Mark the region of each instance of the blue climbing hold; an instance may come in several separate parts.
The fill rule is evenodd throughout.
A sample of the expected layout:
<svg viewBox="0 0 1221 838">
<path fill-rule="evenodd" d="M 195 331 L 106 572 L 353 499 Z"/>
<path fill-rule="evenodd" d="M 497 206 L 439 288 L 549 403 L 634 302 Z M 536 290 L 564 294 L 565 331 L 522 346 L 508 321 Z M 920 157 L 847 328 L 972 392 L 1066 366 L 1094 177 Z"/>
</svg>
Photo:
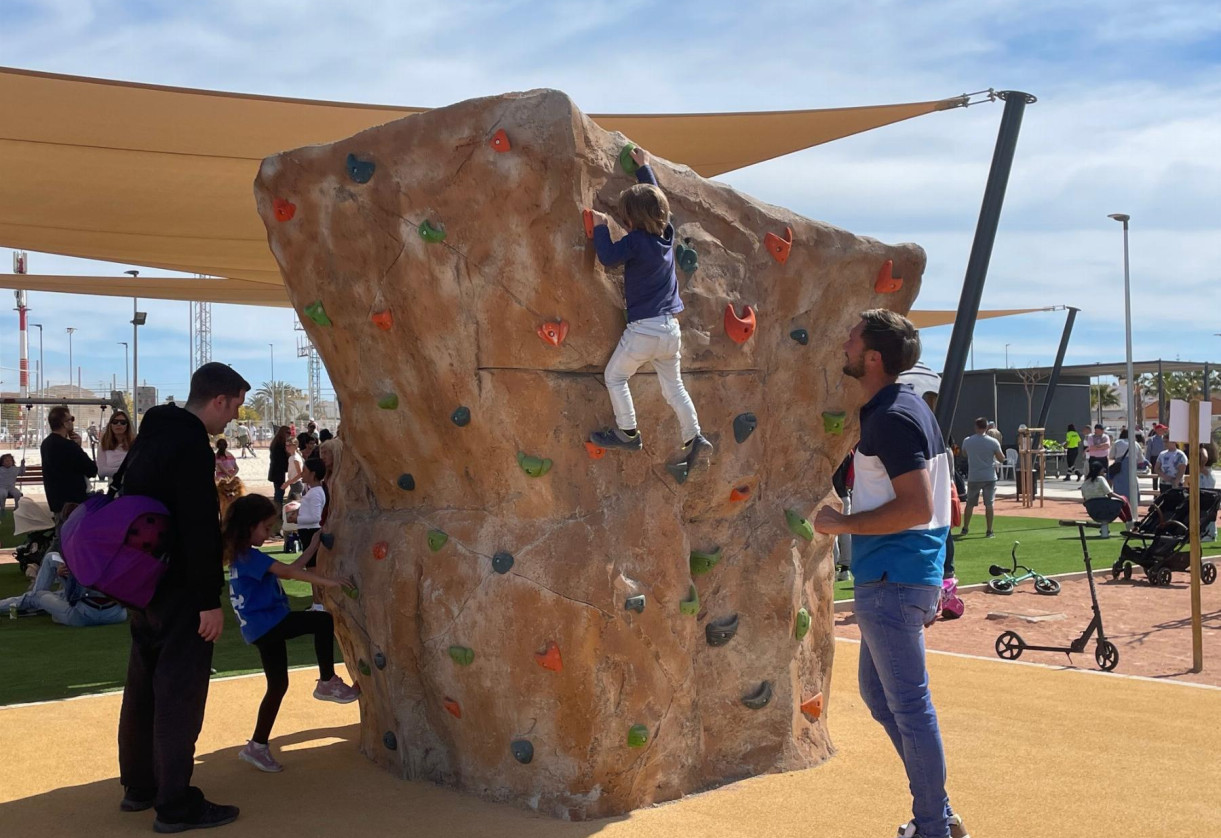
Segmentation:
<svg viewBox="0 0 1221 838">
<path fill-rule="evenodd" d="M 677 483 L 681 485 L 685 483 L 689 475 L 689 465 L 685 460 L 677 463 L 666 464 L 666 470 L 673 476 Z"/>
<path fill-rule="evenodd" d="M 385 655 L 380 651 L 374 654 L 374 664 L 379 670 L 383 670 L 385 668 L 387 661 Z"/>
<path fill-rule="evenodd" d="M 752 413 L 749 412 L 737 415 L 733 422 L 733 427 L 735 440 L 740 444 L 744 442 L 755 430 L 757 426 L 757 417 Z"/>
<path fill-rule="evenodd" d="M 516 740 L 511 743 L 511 752 L 514 758 L 521 764 L 528 764 L 532 761 L 534 754 L 534 749 L 532 743 L 527 740 Z"/>
<path fill-rule="evenodd" d="M 346 168 L 351 179 L 355 182 L 361 184 L 367 183 L 372 177 L 376 167 L 374 162 L 361 160 L 354 154 L 350 153 L 347 157 L 346 162 Z"/>
<path fill-rule="evenodd" d="M 628 598 L 625 602 L 625 610 L 631 610 L 639 613 L 643 613 L 646 603 L 646 599 L 645 595 L 635 595 Z"/>
<path fill-rule="evenodd" d="M 790 338 L 804 346 L 809 344 L 809 335 L 807 330 L 803 328 L 799 328 L 790 332 Z"/>
<path fill-rule="evenodd" d="M 413 476 L 409 473 L 403 473 L 397 480 L 397 484 L 399 488 L 405 491 L 412 491 L 417 487 Z"/>
<path fill-rule="evenodd" d="M 320 541 L 323 546 L 329 550 L 334 549 L 335 537 L 333 533 L 324 532 L 320 536 Z"/>
<path fill-rule="evenodd" d="M 698 260 L 698 254 L 696 250 L 688 245 L 683 243 L 678 243 L 675 248 L 675 260 L 681 270 L 689 275 L 699 268 Z"/>
<path fill-rule="evenodd" d="M 496 553 L 492 559 L 492 566 L 495 571 L 500 574 L 506 574 L 513 566 L 515 561 L 512 554 L 504 551 Z"/>
<path fill-rule="evenodd" d="M 471 413 L 469 408 L 464 406 L 460 406 L 451 413 L 451 420 L 457 427 L 464 427 L 469 424 L 471 417 Z"/>
<path fill-rule="evenodd" d="M 383 743 L 386 748 L 393 751 L 397 749 L 397 736 L 392 732 L 386 732 L 383 737 Z"/>
</svg>

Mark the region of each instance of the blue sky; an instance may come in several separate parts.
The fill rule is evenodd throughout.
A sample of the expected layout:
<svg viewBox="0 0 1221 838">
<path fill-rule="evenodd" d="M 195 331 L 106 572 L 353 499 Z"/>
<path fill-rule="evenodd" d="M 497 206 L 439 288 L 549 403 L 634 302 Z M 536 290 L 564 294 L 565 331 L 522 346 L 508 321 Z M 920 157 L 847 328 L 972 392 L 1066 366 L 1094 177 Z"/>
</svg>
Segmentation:
<svg viewBox="0 0 1221 838">
<path fill-rule="evenodd" d="M 1221 5 L 1215 2 L 998 2 L 994 0 L 926 0 L 911 2 L 559 2 L 339 3 L 310 0 L 202 0 L 196 3 L 104 0 L 10 0 L 0 6 L 1 64 L 28 69 L 237 92 L 436 107 L 475 96 L 539 87 L 562 88 L 587 112 L 741 111 L 865 105 L 939 98 L 987 88 L 1025 90 L 1040 98 L 1026 113 L 982 307 L 1080 306 L 1069 363 L 1123 359 L 1122 231 L 1107 213 L 1130 213 L 1134 347 L 1136 358 L 1219 359 L 1218 280 L 1221 276 L 1221 117 L 1214 105 L 1221 94 Z M 763 200 L 886 241 L 916 241 L 930 255 L 919 308 L 955 308 L 1002 109 L 1001 103 L 935 114 L 731 173 L 720 179 Z M 44 323 L 47 378 L 62 381 L 68 373 L 66 326 L 75 326 L 74 355 L 86 387 L 123 377 L 123 341 L 130 339 L 130 300 L 31 294 L 32 321 Z M 233 364 L 256 384 L 270 378 L 269 342 L 275 345 L 275 376 L 305 387 L 306 361 L 298 358 L 291 311 L 213 306 L 213 357 Z M 141 330 L 141 375 L 166 395 L 186 393 L 188 304 L 148 301 L 149 325 Z M 979 323 L 974 366 L 1010 364 L 1051 363 L 1063 324 L 1063 312 Z M 31 254 L 32 273 L 118 273 L 126 268 L 40 254 Z M 16 314 L 0 330 L 0 372 L 5 390 L 16 388 Z M 925 360 L 941 369 L 950 328 L 925 331 Z"/>
</svg>

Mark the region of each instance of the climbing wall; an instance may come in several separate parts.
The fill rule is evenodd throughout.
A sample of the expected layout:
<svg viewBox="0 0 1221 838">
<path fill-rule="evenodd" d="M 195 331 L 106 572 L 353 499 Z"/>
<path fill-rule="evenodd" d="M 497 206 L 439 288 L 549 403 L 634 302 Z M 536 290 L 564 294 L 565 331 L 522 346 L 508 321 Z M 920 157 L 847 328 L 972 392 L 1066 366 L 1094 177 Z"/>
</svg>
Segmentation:
<svg viewBox="0 0 1221 838">
<path fill-rule="evenodd" d="M 682 470 L 678 424 L 648 368 L 632 379 L 644 451 L 603 451 L 585 443 L 589 433 L 614 421 L 601 373 L 624 328 L 622 272 L 602 269 L 587 238 L 583 209 L 612 212 L 619 192 L 632 183 L 626 137 L 603 132 L 558 91 L 537 91 L 464 102 L 374 128 L 341 142 L 289 151 L 264 160 L 256 182 L 257 203 L 292 300 L 342 399 L 344 455 L 336 476 L 323 570 L 356 581 L 332 606 L 346 659 L 362 687 L 362 748 L 371 758 L 406 778 L 433 780 L 565 818 L 603 817 L 752 775 L 813 766 L 833 753 L 822 712 L 833 657 L 831 540 L 813 533 L 807 521 L 831 493 L 830 475 L 854 439 L 858 390 L 842 373 L 842 343 L 861 310 L 879 305 L 906 312 L 917 292 L 925 254 L 915 245 L 888 246 L 769 206 L 664 160 L 653 161 L 678 229 L 684 378 L 714 448 L 708 465 Z"/>
</svg>

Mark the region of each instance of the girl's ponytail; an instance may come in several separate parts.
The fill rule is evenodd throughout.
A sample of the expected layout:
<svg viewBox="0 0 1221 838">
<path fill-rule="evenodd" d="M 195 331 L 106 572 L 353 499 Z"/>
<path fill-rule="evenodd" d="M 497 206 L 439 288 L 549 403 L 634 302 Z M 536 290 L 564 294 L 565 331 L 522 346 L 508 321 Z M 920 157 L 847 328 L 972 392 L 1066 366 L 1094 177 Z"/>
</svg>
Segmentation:
<svg viewBox="0 0 1221 838">
<path fill-rule="evenodd" d="M 238 558 L 238 553 L 249 545 L 250 537 L 255 527 L 263 521 L 276 515 L 277 511 L 275 504 L 266 496 L 258 494 L 251 494 L 236 499 L 230 506 L 225 516 L 222 528 L 223 561 L 226 566 Z"/>
</svg>

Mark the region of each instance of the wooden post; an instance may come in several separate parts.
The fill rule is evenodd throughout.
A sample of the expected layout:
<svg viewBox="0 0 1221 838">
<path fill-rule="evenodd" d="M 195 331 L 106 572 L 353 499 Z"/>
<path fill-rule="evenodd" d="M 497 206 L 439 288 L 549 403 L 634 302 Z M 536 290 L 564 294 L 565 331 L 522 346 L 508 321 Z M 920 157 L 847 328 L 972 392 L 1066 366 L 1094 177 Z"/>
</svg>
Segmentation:
<svg viewBox="0 0 1221 838">
<path fill-rule="evenodd" d="M 1189 403 L 1188 422 L 1188 453 L 1190 573 L 1192 619 L 1193 663 L 1192 672 L 1201 672 L 1203 668 L 1201 586 L 1201 571 L 1200 492 L 1199 477 L 1201 468 L 1199 454 L 1200 440 L 1199 414 L 1201 401 L 1197 398 Z"/>
</svg>

